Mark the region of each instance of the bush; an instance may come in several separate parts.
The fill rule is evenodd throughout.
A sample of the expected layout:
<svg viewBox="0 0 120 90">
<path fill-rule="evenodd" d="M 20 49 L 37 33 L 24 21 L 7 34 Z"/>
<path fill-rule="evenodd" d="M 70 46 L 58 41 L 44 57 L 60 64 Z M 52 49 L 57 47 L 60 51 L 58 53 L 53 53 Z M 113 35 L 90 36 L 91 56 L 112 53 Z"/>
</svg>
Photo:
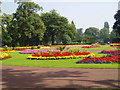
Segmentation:
<svg viewBox="0 0 120 90">
<path fill-rule="evenodd" d="M 31 49 L 34 49 L 34 47 L 31 47 Z"/>
<path fill-rule="evenodd" d="M 36 47 L 39 49 L 42 47 L 38 46 Z"/>
<path fill-rule="evenodd" d="M 106 43 L 99 43 L 102 45 L 106 45 Z"/>
<path fill-rule="evenodd" d="M 82 44 L 79 42 L 70 42 L 70 44 Z"/>
</svg>

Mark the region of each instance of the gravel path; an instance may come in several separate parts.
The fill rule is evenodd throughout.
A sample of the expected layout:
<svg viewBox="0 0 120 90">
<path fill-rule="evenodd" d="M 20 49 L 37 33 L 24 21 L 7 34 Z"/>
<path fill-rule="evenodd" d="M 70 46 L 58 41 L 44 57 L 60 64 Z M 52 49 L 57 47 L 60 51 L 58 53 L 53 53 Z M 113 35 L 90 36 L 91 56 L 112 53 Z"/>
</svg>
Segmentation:
<svg viewBox="0 0 120 90">
<path fill-rule="evenodd" d="M 118 69 L 88 69 L 70 68 L 47 68 L 35 67 L 31 67 L 13 66 L 2 66 L 2 88 L 120 88 L 118 82 L 120 82 L 118 79 Z"/>
</svg>

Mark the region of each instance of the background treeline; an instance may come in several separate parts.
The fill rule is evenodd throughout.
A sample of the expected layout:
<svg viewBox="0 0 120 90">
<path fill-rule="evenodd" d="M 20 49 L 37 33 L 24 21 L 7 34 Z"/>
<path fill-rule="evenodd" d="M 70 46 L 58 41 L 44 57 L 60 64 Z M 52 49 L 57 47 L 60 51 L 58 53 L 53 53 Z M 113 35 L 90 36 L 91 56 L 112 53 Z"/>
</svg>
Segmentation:
<svg viewBox="0 0 120 90">
<path fill-rule="evenodd" d="M 40 12 L 44 9 L 42 7 L 37 4 L 36 4 L 33 2 L 17 2 L 18 6 L 16 12 L 11 15 L 7 14 L 4 13 L 0 18 L 2 22 L 0 26 L 1 26 L 2 34 L 0 30 L 0 34 L 2 38 L 2 46 L 6 45 L 11 46 L 18 46 L 45 45 L 64 44 L 73 44 L 88 43 L 88 44 L 92 43 L 96 43 L 98 42 L 104 44 L 102 43 L 115 42 L 119 42 L 120 37 L 118 33 L 116 32 L 116 28 L 110 32 L 109 30 L 109 26 L 108 22 L 104 22 L 104 24 L 103 28 L 99 30 L 98 28 L 94 27 L 90 27 L 85 30 L 85 32 L 83 32 L 83 28 L 76 29 L 74 22 L 69 23 L 67 18 L 57 13 L 54 9 L 48 12 L 44 13 Z"/>
</svg>

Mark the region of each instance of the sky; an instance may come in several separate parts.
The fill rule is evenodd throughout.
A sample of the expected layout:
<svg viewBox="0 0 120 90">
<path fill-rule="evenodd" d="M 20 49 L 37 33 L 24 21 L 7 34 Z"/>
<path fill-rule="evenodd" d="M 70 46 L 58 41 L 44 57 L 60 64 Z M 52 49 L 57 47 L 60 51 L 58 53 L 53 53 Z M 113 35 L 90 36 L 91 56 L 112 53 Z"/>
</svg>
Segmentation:
<svg viewBox="0 0 120 90">
<path fill-rule="evenodd" d="M 110 32 L 112 29 L 112 27 L 115 21 L 114 16 L 116 13 L 118 9 L 118 1 L 120 0 L 31 0 L 43 7 L 44 10 L 41 12 L 48 12 L 53 9 L 57 10 L 57 14 L 58 13 L 62 16 L 66 17 L 68 20 L 70 24 L 73 20 L 77 29 L 79 28 L 83 28 L 83 30 L 84 30 L 90 27 L 95 27 L 101 29 L 104 27 L 104 22 L 108 21 L 110 28 Z M 18 5 L 15 2 L 14 4 L 14 0 L 0 0 L 2 1 L 1 10 L 2 8 L 2 13 L 12 14 L 13 13 L 16 11 Z"/>
</svg>

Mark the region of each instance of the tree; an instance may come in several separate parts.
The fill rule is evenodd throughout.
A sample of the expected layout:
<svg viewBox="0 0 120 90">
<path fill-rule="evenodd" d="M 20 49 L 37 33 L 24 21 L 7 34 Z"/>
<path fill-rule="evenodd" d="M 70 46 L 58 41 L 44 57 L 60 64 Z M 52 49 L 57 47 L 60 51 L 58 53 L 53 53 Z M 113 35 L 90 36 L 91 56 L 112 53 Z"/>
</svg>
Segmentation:
<svg viewBox="0 0 120 90">
<path fill-rule="evenodd" d="M 64 45 L 69 44 L 71 43 L 71 39 L 69 35 L 65 34 L 63 35 L 62 36 L 62 40 L 63 44 L 66 44 Z"/>
<path fill-rule="evenodd" d="M 12 23 L 10 29 L 11 27 L 10 34 L 13 39 L 13 44 L 16 44 L 17 43 L 21 45 L 19 46 L 32 45 L 40 44 L 41 40 L 42 41 L 45 31 L 45 26 L 40 17 L 39 14 L 37 14 L 38 11 L 43 10 L 43 8 L 33 2 L 17 2 L 18 5 L 19 3 L 19 5 L 16 11 L 13 15 Z"/>
<path fill-rule="evenodd" d="M 4 13 L 2 16 L 2 21 L 1 25 L 2 33 L 2 44 L 5 45 L 11 45 L 12 38 L 11 37 L 9 33 L 9 26 L 11 25 L 12 15 L 6 14 Z"/>
<path fill-rule="evenodd" d="M 115 13 L 114 17 L 116 21 L 113 26 L 113 28 L 120 36 L 120 10 L 118 10 L 116 14 Z"/>
<path fill-rule="evenodd" d="M 94 37 L 90 35 L 83 34 L 82 37 L 82 42 L 88 44 L 94 43 L 95 41 L 94 42 Z"/>
<path fill-rule="evenodd" d="M 51 10 L 50 12 L 44 13 L 41 14 L 41 18 L 43 21 L 46 27 L 46 31 L 44 37 L 44 43 L 48 43 L 54 45 L 56 41 L 55 40 L 59 38 L 60 39 L 62 35 L 66 34 L 70 31 L 71 27 L 72 26 L 68 25 L 68 21 L 67 18 L 64 17 L 59 15 L 56 11 L 57 10 Z"/>
<path fill-rule="evenodd" d="M 93 43 L 98 42 L 99 36 L 99 29 L 94 27 L 90 27 L 86 29 L 84 33 L 86 35 L 88 35 L 93 38 L 90 39 L 94 39 L 93 40 L 92 44 L 93 42 L 95 42 Z M 91 41 L 92 41 L 92 40 L 89 40 Z"/>
<path fill-rule="evenodd" d="M 77 28 L 76 37 L 76 41 L 78 42 L 82 42 L 83 34 L 83 28 L 79 28 L 78 30 Z"/>
<path fill-rule="evenodd" d="M 74 23 L 74 21 L 72 21 L 70 25 L 69 23 L 69 27 L 68 25 L 69 29 L 68 28 L 69 32 L 68 34 L 72 40 L 72 42 L 76 41 L 76 35 L 75 37 L 76 33 L 76 27 Z"/>
<path fill-rule="evenodd" d="M 109 28 L 109 26 L 108 22 L 104 22 L 104 28 L 110 29 Z"/>
<path fill-rule="evenodd" d="M 109 29 L 109 25 L 108 22 L 105 22 L 104 24 L 104 28 L 100 30 L 100 39 L 102 43 L 106 43 L 110 41 L 110 34 L 108 33 L 110 33 Z"/>
<path fill-rule="evenodd" d="M 120 42 L 120 37 L 118 33 L 113 29 L 111 33 L 110 34 L 110 41 L 114 43 L 119 42 Z"/>
</svg>

